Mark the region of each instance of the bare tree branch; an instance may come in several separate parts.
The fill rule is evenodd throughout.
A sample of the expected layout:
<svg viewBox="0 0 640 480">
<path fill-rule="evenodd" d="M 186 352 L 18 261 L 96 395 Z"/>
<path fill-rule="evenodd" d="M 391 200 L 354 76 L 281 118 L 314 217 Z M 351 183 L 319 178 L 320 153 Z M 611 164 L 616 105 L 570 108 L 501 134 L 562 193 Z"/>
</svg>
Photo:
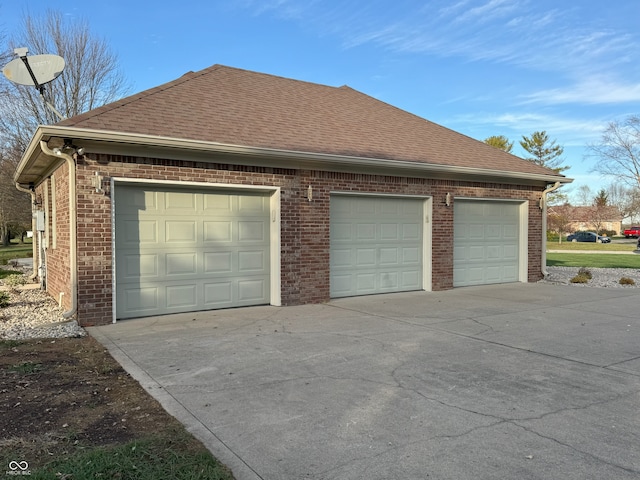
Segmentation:
<svg viewBox="0 0 640 480">
<path fill-rule="evenodd" d="M 600 143 L 588 146 L 588 156 L 598 160 L 593 170 L 605 176 L 611 177 L 615 181 L 621 181 L 634 188 L 640 187 L 640 116 L 632 115 L 621 121 L 615 121 L 610 123 L 603 133 Z"/>
</svg>

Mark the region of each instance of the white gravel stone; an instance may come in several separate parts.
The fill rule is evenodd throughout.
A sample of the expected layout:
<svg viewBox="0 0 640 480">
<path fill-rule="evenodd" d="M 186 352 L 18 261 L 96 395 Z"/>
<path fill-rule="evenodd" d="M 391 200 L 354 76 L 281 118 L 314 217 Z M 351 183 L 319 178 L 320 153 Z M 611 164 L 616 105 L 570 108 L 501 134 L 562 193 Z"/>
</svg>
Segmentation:
<svg viewBox="0 0 640 480">
<path fill-rule="evenodd" d="M 31 285 L 26 285 L 17 289 L 12 289 L 3 284 L 2 288 L 9 296 L 9 305 L 0 309 L 0 339 L 15 339 L 79 337 L 86 335 L 85 330 L 79 326 L 75 320 L 68 320 L 63 317 L 63 311 L 53 299 L 44 291 Z"/>
<path fill-rule="evenodd" d="M 571 279 L 575 277 L 580 269 L 579 267 L 554 267 L 547 267 L 548 275 L 542 282 L 547 283 L 573 285 L 571 286 L 584 287 L 617 288 L 640 288 L 640 269 L 624 268 L 588 268 L 592 275 L 592 279 L 585 284 L 577 283 L 571 283 Z M 626 285 L 620 284 L 620 279 L 624 277 L 629 278 L 635 281 L 635 285 Z"/>
</svg>

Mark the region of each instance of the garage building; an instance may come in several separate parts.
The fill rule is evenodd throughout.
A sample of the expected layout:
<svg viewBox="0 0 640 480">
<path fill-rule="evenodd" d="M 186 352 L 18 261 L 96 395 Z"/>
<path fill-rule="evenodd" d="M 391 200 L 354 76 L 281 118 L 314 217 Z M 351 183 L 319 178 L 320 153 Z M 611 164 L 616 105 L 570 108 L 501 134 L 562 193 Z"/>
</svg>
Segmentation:
<svg viewBox="0 0 640 480">
<path fill-rule="evenodd" d="M 333 87 L 216 65 L 198 72 L 190 72 L 176 80 L 52 125 L 38 127 L 15 173 L 17 187 L 31 192 L 37 222 L 34 246 L 36 273 L 49 294 L 63 304 L 66 316 L 76 316 L 83 326 L 145 316 L 266 304 L 279 306 L 323 302 L 340 297 L 409 291 L 429 291 L 483 284 L 536 281 L 543 277 L 545 193 L 570 179 L 346 87 Z"/>
</svg>

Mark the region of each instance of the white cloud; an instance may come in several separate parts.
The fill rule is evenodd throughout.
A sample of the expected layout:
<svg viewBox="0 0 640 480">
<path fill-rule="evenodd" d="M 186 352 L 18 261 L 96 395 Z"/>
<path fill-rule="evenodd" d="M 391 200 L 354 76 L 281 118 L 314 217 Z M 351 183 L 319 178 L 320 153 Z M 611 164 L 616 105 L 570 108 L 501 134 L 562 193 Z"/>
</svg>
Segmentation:
<svg viewBox="0 0 640 480">
<path fill-rule="evenodd" d="M 581 147 L 587 144 L 598 140 L 607 124 L 607 121 L 598 119 L 591 120 L 577 119 L 569 119 L 557 116 L 534 113 L 518 113 L 484 114 L 472 114 L 460 115 L 448 120 L 446 125 L 471 126 L 475 128 L 486 128 L 490 131 L 505 130 L 508 137 L 510 133 L 520 139 L 522 135 L 530 135 L 533 131 L 545 130 L 551 138 L 559 138 L 558 142 L 566 147 Z M 467 131 L 469 128 L 460 128 Z"/>
<path fill-rule="evenodd" d="M 588 104 L 613 104 L 633 102 L 640 102 L 640 83 L 631 84 L 619 83 L 615 80 L 599 76 L 594 77 L 583 80 L 574 85 L 567 87 L 542 90 L 529 94 L 523 96 L 524 99 L 523 104 L 565 104 L 569 103 Z"/>
<path fill-rule="evenodd" d="M 512 12 L 517 11 L 522 7 L 520 1 L 506 0 L 491 0 L 481 5 L 467 10 L 455 18 L 455 22 L 479 22 L 484 23 L 504 18 L 508 14 Z"/>
</svg>

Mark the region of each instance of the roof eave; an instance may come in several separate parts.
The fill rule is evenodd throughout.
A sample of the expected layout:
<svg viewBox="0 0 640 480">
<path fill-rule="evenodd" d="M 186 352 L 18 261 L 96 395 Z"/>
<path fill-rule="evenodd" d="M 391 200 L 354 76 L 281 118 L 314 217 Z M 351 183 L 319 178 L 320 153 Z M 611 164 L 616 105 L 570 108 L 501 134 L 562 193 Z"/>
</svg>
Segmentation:
<svg viewBox="0 0 640 480">
<path fill-rule="evenodd" d="M 365 168 L 367 173 L 411 177 L 423 177 L 443 179 L 458 179 L 532 185 L 544 185 L 557 182 L 572 183 L 572 179 L 559 175 L 550 175 L 424 163 L 417 162 L 330 154 L 226 144 L 186 139 L 52 125 L 38 127 L 16 170 L 14 180 L 21 185 L 38 184 L 52 172 L 54 166 L 50 163 L 43 164 L 39 141 L 51 142 L 50 148 L 61 145 L 64 138 L 71 138 L 76 145 L 84 147 L 87 152 L 134 156 L 143 156 L 182 160 L 190 160 L 210 162 L 222 162 L 219 156 L 224 156 L 223 163 L 236 164 L 246 164 L 249 159 L 252 165 L 280 168 L 315 169 L 361 173 Z"/>
</svg>

